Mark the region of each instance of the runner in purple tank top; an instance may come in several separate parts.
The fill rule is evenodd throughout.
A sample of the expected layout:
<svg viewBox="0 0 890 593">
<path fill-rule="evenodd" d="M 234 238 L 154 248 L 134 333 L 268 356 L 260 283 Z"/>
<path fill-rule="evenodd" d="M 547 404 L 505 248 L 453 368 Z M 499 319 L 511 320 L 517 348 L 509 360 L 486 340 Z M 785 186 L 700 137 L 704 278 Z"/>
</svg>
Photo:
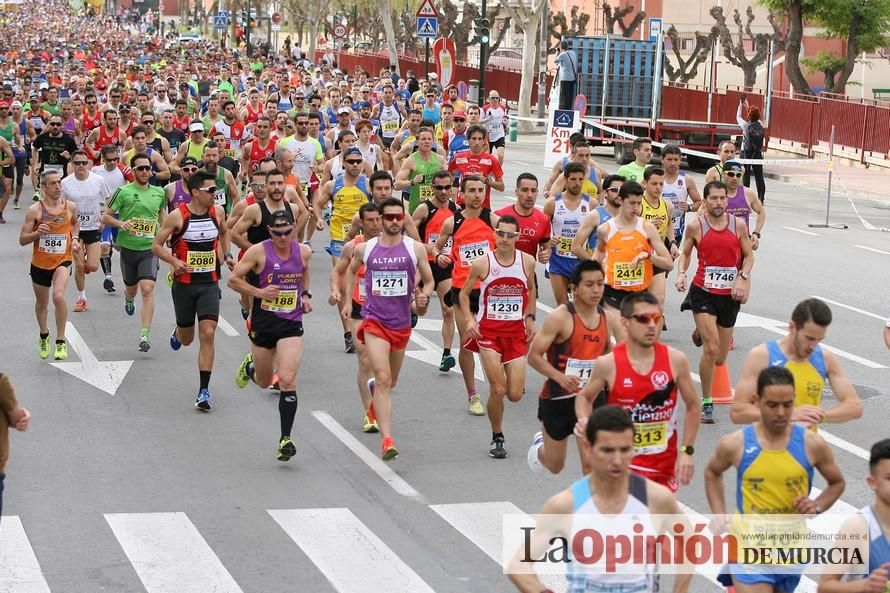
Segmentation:
<svg viewBox="0 0 890 593">
<path fill-rule="evenodd" d="M 728 214 L 742 218 L 749 229 L 751 228 L 749 218 L 752 210 L 758 215 L 754 229 L 751 233 L 752 249 L 758 250 L 762 230 L 766 219 L 765 206 L 761 203 L 755 191 L 743 186 L 741 182 L 744 169 L 743 165 L 737 161 L 729 160 L 723 164 L 723 181 L 726 186 L 729 199 L 726 209 Z"/>
<path fill-rule="evenodd" d="M 301 337 L 303 333 L 302 316 L 312 310 L 309 288 L 309 263 L 311 248 L 294 240 L 294 219 L 283 210 L 272 213 L 268 229 L 271 238 L 251 247 L 237 265 L 229 280 L 229 286 L 237 292 L 254 296 L 251 316 L 252 326 L 249 336 L 252 343 L 251 351 L 241 364 L 236 375 L 236 383 L 240 389 L 252 381 L 264 389 L 271 385 L 273 373 L 277 373 L 280 386 L 279 410 L 281 429 L 277 459 L 286 462 L 296 453 L 296 447 L 291 437 L 297 406 L 296 375 L 301 362 L 303 350 Z M 250 271 L 257 275 L 258 286 L 251 285 L 245 277 Z"/>
<path fill-rule="evenodd" d="M 383 234 L 357 246 L 346 274 L 345 286 L 352 286 L 359 268 L 365 267 L 364 277 L 366 300 L 362 308 L 363 321 L 357 332 L 358 339 L 366 345 L 374 377 L 368 382 L 382 439 L 382 458 L 388 461 L 399 456 L 391 435 L 391 406 L 390 391 L 396 384 L 411 331 L 411 304 L 414 300 L 417 315 L 425 314 L 434 284 L 424 245 L 402 235 L 405 216 L 402 200 L 391 198 L 381 203 L 380 208 L 383 225 Z M 346 302 L 341 313 L 346 320 L 351 314 L 352 304 Z M 418 288 L 418 271 L 424 288 Z"/>
</svg>

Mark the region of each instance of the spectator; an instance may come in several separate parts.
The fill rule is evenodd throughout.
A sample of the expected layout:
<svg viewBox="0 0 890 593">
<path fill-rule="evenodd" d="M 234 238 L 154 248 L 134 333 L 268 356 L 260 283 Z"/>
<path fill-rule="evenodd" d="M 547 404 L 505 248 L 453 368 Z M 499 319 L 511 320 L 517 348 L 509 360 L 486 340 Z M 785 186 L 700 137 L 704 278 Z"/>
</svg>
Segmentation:
<svg viewBox="0 0 890 593">
<path fill-rule="evenodd" d="M 560 94 L 559 103 L 559 108 L 563 110 L 571 110 L 574 98 L 576 94 L 578 65 L 578 61 L 576 53 L 568 47 L 568 40 L 562 40 L 560 44 L 561 49 L 555 59 L 556 63 L 559 67 Z"/>
<path fill-rule="evenodd" d="M 13 387 L 7 375 L 0 374 L 0 517 L 2 517 L 2 497 L 4 486 L 5 472 L 5 466 L 9 456 L 9 449 L 8 432 L 10 425 L 21 432 L 26 430 L 31 418 L 30 412 L 18 404 Z"/>
<path fill-rule="evenodd" d="M 765 131 L 761 121 L 761 114 L 758 108 L 749 108 L 746 96 L 743 95 L 737 111 L 737 123 L 742 128 L 743 138 L 741 154 L 744 159 L 762 159 L 765 135 Z M 765 185 L 762 164 L 745 164 L 745 170 L 743 178 L 744 187 L 750 187 L 750 179 L 752 172 L 755 178 L 757 193 L 762 204 L 765 200 Z"/>
</svg>

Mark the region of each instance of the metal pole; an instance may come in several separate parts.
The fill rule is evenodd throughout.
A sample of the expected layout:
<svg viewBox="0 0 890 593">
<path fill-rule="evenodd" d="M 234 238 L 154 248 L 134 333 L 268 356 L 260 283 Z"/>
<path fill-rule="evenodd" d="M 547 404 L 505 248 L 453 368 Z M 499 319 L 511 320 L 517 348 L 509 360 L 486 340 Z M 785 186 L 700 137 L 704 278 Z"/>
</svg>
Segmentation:
<svg viewBox="0 0 890 593">
<path fill-rule="evenodd" d="M 430 63 L 429 65 L 430 57 L 430 39 L 427 37 L 425 40 L 425 78 L 429 81 L 429 69 Z"/>
<path fill-rule="evenodd" d="M 655 74 L 653 82 L 652 99 L 651 127 L 653 130 L 659 117 L 660 99 L 662 92 L 663 64 L 664 49 L 663 38 L 663 32 L 660 32 L 657 39 L 656 48 L 657 55 L 656 60 Z"/>
<path fill-rule="evenodd" d="M 547 53 L 549 37 L 548 33 L 549 29 L 548 25 L 549 21 L 549 7 L 546 2 L 542 11 L 539 35 L 539 68 L 538 89 L 537 114 L 539 118 L 544 118 L 546 109 L 546 99 L 548 91 L 547 86 L 547 71 L 548 55 Z"/>
<path fill-rule="evenodd" d="M 607 103 L 607 94 L 609 89 L 610 69 L 610 58 L 611 54 L 610 45 L 610 38 L 608 33 L 605 38 L 605 48 L 604 65 L 602 74 L 603 80 L 602 88 L 601 109 L 600 117 L 601 121 L 605 119 L 607 115 L 606 111 Z"/>
<path fill-rule="evenodd" d="M 715 56 L 717 49 L 717 42 L 715 38 L 712 42 L 712 46 L 710 54 L 708 82 L 709 90 L 708 96 L 707 117 L 707 122 L 712 123 L 713 96 L 714 90 L 714 80 Z"/>
<path fill-rule="evenodd" d="M 772 99 L 773 81 L 773 76 L 774 67 L 773 60 L 775 52 L 775 41 L 771 40 L 769 53 L 767 83 L 765 102 L 764 113 L 765 124 L 768 128 L 770 120 Z"/>
<path fill-rule="evenodd" d="M 353 51 L 355 52 L 357 49 L 357 5 L 353 4 L 353 20 L 352 24 L 353 30 Z"/>
<path fill-rule="evenodd" d="M 251 21 L 251 0 L 247 0 L 247 14 L 245 31 L 246 49 L 246 54 L 249 60 L 251 54 L 251 43 L 250 39 Z"/>
<path fill-rule="evenodd" d="M 829 170 L 827 188 L 826 211 L 825 225 L 828 227 L 829 223 L 831 196 L 833 169 L 834 144 L 835 138 L 835 126 L 832 124 L 829 143 L 829 162 L 828 166 Z"/>
<path fill-rule="evenodd" d="M 487 52 L 488 44 L 483 42 L 484 43 L 480 43 L 479 56 L 479 85 L 478 98 L 480 108 L 483 104 L 483 100 L 485 96 L 485 71 L 487 60 Z M 487 0 L 481 0 L 481 5 L 480 18 L 487 18 Z"/>
</svg>

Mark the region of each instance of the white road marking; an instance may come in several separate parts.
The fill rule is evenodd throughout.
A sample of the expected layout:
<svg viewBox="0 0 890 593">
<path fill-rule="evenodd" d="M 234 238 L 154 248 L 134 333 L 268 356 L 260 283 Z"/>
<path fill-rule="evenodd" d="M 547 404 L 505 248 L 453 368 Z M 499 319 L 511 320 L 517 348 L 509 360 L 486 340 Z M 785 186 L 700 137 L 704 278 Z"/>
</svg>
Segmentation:
<svg viewBox="0 0 890 593">
<path fill-rule="evenodd" d="M 184 512 L 168 513 L 140 513 L 106 514 L 105 518 L 148 593 L 213 593 L 223 591 L 227 593 L 241 593 L 241 589 Z"/>
<path fill-rule="evenodd" d="M 504 557 L 504 548 L 503 519 L 504 515 L 525 515 L 525 513 L 510 501 L 482 502 L 430 505 L 428 506 L 499 565 L 503 567 Z M 540 577 L 545 586 L 555 591 L 565 591 L 568 586 L 564 575 L 547 574 Z M 530 518 L 529 523 L 534 524 Z"/>
<path fill-rule="evenodd" d="M 870 453 L 864 449 L 837 436 L 824 430 L 820 429 L 818 433 L 820 435 L 829 443 L 850 453 L 864 460 L 870 460 Z"/>
<path fill-rule="evenodd" d="M 538 301 L 536 304 L 536 307 L 541 310 L 548 314 L 553 312 L 555 309 L 542 302 Z"/>
<path fill-rule="evenodd" d="M 126 376 L 134 361 L 130 360 L 120 361 L 99 361 L 72 323 L 70 321 L 66 323 L 66 340 L 81 361 L 52 362 L 51 365 L 111 395 L 115 395 Z"/>
<path fill-rule="evenodd" d="M 854 244 L 853 247 L 869 251 L 886 255 L 890 255 L 890 252 L 882 250 L 867 246 L 856 244 Z"/>
<path fill-rule="evenodd" d="M 812 296 L 826 302 L 861 314 L 867 316 L 883 321 L 886 321 L 887 317 L 876 314 L 836 301 L 820 296 L 814 295 L 810 295 Z"/>
<path fill-rule="evenodd" d="M 231 337 L 236 337 L 240 335 L 238 331 L 227 321 L 221 316 L 219 316 L 218 321 L 218 327 L 227 335 Z"/>
<path fill-rule="evenodd" d="M 840 499 L 839 499 L 825 512 L 830 513 L 835 513 L 854 514 L 860 510 Z M 814 486 L 811 489 L 809 497 L 811 500 L 815 500 L 822 492 L 822 490 Z"/>
<path fill-rule="evenodd" d="M 50 593 L 50 589 L 43 574 L 21 521 L 18 516 L 4 516 L 0 525 L 0 592 L 7 593 Z"/>
<path fill-rule="evenodd" d="M 782 228 L 795 232 L 806 235 L 813 236 L 821 236 L 817 233 L 816 233 L 809 231 L 788 226 L 783 225 Z"/>
<path fill-rule="evenodd" d="M 390 468 L 379 456 L 374 454 L 325 411 L 313 411 L 312 415 L 339 440 L 362 460 L 366 465 L 399 494 L 403 496 L 412 497 L 422 500 L 421 494 Z"/>
<path fill-rule="evenodd" d="M 322 509 L 268 510 L 272 517 L 320 570 L 338 593 L 434 593 L 433 589 L 418 575 L 390 548 L 347 508 L 328 508 Z"/>
</svg>

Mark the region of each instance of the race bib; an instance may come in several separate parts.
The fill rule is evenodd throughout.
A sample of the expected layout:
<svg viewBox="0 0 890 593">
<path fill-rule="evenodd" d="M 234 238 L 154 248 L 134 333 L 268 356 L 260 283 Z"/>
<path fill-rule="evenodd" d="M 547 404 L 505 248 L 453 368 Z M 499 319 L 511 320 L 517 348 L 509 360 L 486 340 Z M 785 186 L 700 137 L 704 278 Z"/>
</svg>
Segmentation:
<svg viewBox="0 0 890 593">
<path fill-rule="evenodd" d="M 398 132 L 399 126 L 399 122 L 396 120 L 385 120 L 381 122 L 382 130 L 383 134 L 388 137 L 393 135 Z"/>
<path fill-rule="evenodd" d="M 487 304 L 486 318 L 490 320 L 499 321 L 514 321 L 522 319 L 522 314 L 523 298 L 520 296 L 489 296 Z"/>
<path fill-rule="evenodd" d="M 680 222 L 685 214 L 679 207 L 677 204 L 674 209 L 671 216 L 671 223 L 672 227 L 675 232 L 679 230 Z"/>
<path fill-rule="evenodd" d="M 616 262 L 614 265 L 614 271 L 613 288 L 621 288 L 642 286 L 644 283 L 645 269 L 642 263 L 634 267 L 629 263 L 624 263 Z"/>
<path fill-rule="evenodd" d="M 262 300 L 261 305 L 261 309 L 272 313 L 280 312 L 287 313 L 292 312 L 296 309 L 297 301 L 297 290 L 283 290 L 278 293 L 276 298 L 272 300 Z"/>
<path fill-rule="evenodd" d="M 434 191 L 431 185 L 426 184 L 420 186 L 419 191 L 419 196 L 421 201 L 425 200 L 429 200 L 433 199 L 434 195 Z"/>
<path fill-rule="evenodd" d="M 645 423 L 634 423 L 634 450 L 635 454 L 651 454 L 660 453 L 666 450 L 668 438 L 667 422 L 647 422 Z"/>
<path fill-rule="evenodd" d="M 147 238 L 154 238 L 157 226 L 157 220 L 134 218 L 129 221 L 131 226 L 129 232 L 132 236 Z"/>
<path fill-rule="evenodd" d="M 41 237 L 38 248 L 39 251 L 49 254 L 62 254 L 66 253 L 68 236 L 63 234 L 46 234 Z"/>
<path fill-rule="evenodd" d="M 706 266 L 705 269 L 703 283 L 705 289 L 722 290 L 731 289 L 734 283 L 738 270 L 734 267 Z"/>
<path fill-rule="evenodd" d="M 595 360 L 590 360 L 569 358 L 566 363 L 565 374 L 567 376 L 574 376 L 579 378 L 579 389 L 584 388 L 590 379 L 595 364 Z"/>
<path fill-rule="evenodd" d="M 214 205 L 225 206 L 227 197 L 226 192 L 226 188 L 224 188 L 215 190 L 214 199 Z"/>
<path fill-rule="evenodd" d="M 389 297 L 406 296 L 408 293 L 408 272 L 404 271 L 372 271 L 372 279 L 371 288 L 373 296 Z"/>
<path fill-rule="evenodd" d="M 439 237 L 439 233 L 430 233 L 428 240 L 428 245 L 435 247 L 437 241 Z M 450 252 L 452 248 L 453 244 L 453 237 L 449 236 L 443 248 L 443 251 Z"/>
<path fill-rule="evenodd" d="M 556 254 L 561 257 L 577 259 L 577 256 L 572 253 L 571 248 L 574 236 L 569 237 L 560 236 L 558 239 Z"/>
<path fill-rule="evenodd" d="M 64 166 L 56 164 L 55 165 L 45 164 L 44 167 L 44 171 L 49 172 L 55 172 L 60 175 L 64 175 Z"/>
<path fill-rule="evenodd" d="M 204 273 L 213 272 L 216 267 L 217 259 L 215 251 L 187 251 L 187 257 L 186 262 L 190 272 L 195 273 Z"/>
<path fill-rule="evenodd" d="M 487 254 L 490 249 L 490 244 L 486 241 L 481 241 L 460 246 L 460 262 L 462 267 L 470 267 L 474 260 Z"/>
<path fill-rule="evenodd" d="M 365 283 L 365 276 L 363 272 L 357 276 L 356 282 L 357 282 L 359 302 L 364 303 L 367 298 L 367 289 Z"/>
<path fill-rule="evenodd" d="M 80 227 L 82 228 L 95 222 L 98 222 L 98 211 L 78 211 L 78 222 Z M 91 230 L 89 229 L 83 229 L 86 230 Z"/>
</svg>

